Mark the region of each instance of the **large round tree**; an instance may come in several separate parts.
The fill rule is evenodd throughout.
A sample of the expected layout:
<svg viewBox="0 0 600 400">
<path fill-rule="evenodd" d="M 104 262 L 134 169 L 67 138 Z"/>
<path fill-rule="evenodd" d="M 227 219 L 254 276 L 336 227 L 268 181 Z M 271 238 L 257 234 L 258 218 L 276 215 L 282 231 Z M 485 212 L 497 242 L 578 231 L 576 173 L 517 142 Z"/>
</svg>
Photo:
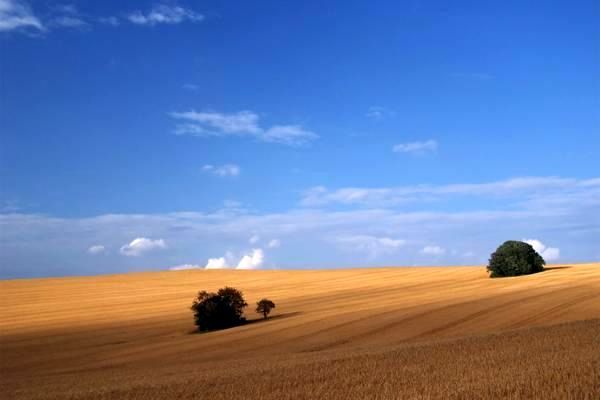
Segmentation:
<svg viewBox="0 0 600 400">
<path fill-rule="evenodd" d="M 244 299 L 242 292 L 231 287 L 220 288 L 217 293 L 212 293 L 205 291 L 199 292 L 193 303 L 191 308 L 194 313 L 194 320 L 200 331 L 205 331 L 228 328 L 241 324 L 246 320 L 243 316 L 244 308 L 248 305 Z"/>
<path fill-rule="evenodd" d="M 539 272 L 544 269 L 545 261 L 534 249 L 530 244 L 520 241 L 511 241 L 505 242 L 491 255 L 487 269 L 490 273 L 490 277 L 504 277 L 524 275 Z"/>
</svg>

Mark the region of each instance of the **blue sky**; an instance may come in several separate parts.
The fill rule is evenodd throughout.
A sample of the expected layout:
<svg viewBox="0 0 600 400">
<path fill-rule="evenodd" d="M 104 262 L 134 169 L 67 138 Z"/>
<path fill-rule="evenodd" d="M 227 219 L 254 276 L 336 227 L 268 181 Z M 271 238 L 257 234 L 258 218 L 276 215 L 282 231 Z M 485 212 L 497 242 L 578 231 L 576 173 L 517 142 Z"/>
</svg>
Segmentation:
<svg viewBox="0 0 600 400">
<path fill-rule="evenodd" d="M 496 246 L 506 239 L 530 240 L 551 263 L 600 260 L 600 72 L 600 4 L 596 1 L 516 2 L 427 1 L 383 2 L 180 1 L 154 2 L 83 1 L 69 2 L 0 0 L 0 278 L 96 274 L 181 267 L 278 268 L 329 268 L 384 265 L 483 264 Z"/>
</svg>

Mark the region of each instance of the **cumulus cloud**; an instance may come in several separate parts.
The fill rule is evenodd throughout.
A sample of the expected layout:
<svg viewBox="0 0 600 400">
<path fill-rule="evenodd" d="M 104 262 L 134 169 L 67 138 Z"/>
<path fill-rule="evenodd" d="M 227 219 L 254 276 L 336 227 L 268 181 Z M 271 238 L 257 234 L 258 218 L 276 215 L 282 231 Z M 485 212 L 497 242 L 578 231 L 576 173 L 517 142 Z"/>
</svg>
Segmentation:
<svg viewBox="0 0 600 400">
<path fill-rule="evenodd" d="M 217 176 L 224 177 L 235 177 L 239 175 L 241 171 L 240 167 L 235 164 L 227 164 L 220 166 L 216 166 L 208 164 L 202 167 L 203 171 L 211 173 Z"/>
<path fill-rule="evenodd" d="M 442 255 L 446 253 L 445 249 L 439 246 L 425 246 L 421 251 L 421 253 L 429 255 L 433 255 L 437 256 Z"/>
<path fill-rule="evenodd" d="M 178 135 L 189 135 L 202 137 L 217 136 L 230 136 L 251 137 L 264 142 L 296 146 L 310 142 L 319 137 L 315 133 L 304 129 L 299 125 L 276 125 L 266 128 L 259 126 L 259 115 L 251 111 L 241 111 L 229 114 L 209 111 L 199 112 L 193 110 L 182 112 L 172 112 L 168 115 L 181 122 L 176 125 L 174 133 Z"/>
<path fill-rule="evenodd" d="M 203 267 L 199 265 L 189 264 L 181 264 L 183 265 L 179 265 L 171 267 L 168 269 L 175 271 L 181 270 L 200 269 Z"/>
<path fill-rule="evenodd" d="M 536 239 L 525 239 L 523 241 L 529 244 L 533 247 L 535 251 L 543 257 L 545 261 L 552 261 L 556 260 L 560 258 L 560 248 L 548 247 L 540 241 Z"/>
<path fill-rule="evenodd" d="M 419 154 L 432 153 L 437 151 L 438 147 L 438 141 L 430 139 L 426 141 L 420 141 L 404 143 L 398 144 L 392 147 L 394 152 L 403 153 Z"/>
<path fill-rule="evenodd" d="M 243 256 L 237 265 L 236 269 L 242 269 L 249 270 L 258 268 L 263 264 L 264 260 L 264 253 L 262 249 L 258 248 L 257 249 L 253 249 L 251 253 Z"/>
<path fill-rule="evenodd" d="M 269 248 L 276 248 L 280 247 L 281 243 L 279 239 L 274 239 L 270 240 L 267 246 Z"/>
<path fill-rule="evenodd" d="M 225 257 L 220 257 L 218 258 L 209 258 L 206 265 L 205 266 L 206 269 L 217 269 L 228 268 L 227 263 Z"/>
<path fill-rule="evenodd" d="M 162 239 L 153 240 L 148 238 L 141 237 L 133 240 L 128 244 L 124 245 L 120 248 L 120 253 L 126 256 L 140 256 L 150 251 L 167 248 L 166 242 Z"/>
<path fill-rule="evenodd" d="M 259 248 L 256 248 L 247 254 L 244 254 L 240 259 L 235 269 L 257 269 L 264 263 L 264 254 L 263 250 Z M 210 257 L 204 269 L 221 269 L 230 268 L 234 265 L 236 265 L 234 261 L 235 257 L 232 253 L 228 252 L 224 257 L 211 258 Z"/>
<path fill-rule="evenodd" d="M 31 9 L 25 2 L 17 0 L 0 0 L 0 31 L 10 31 L 31 28 L 38 31 L 45 31 L 46 29 L 38 17 L 34 15 Z"/>
<path fill-rule="evenodd" d="M 105 246 L 101 245 L 94 245 L 90 247 L 87 250 L 89 254 L 95 255 L 100 254 L 105 252 Z"/>
<path fill-rule="evenodd" d="M 138 25 L 153 26 L 160 24 L 177 24 L 188 21 L 193 23 L 200 22 L 204 19 L 204 16 L 189 9 L 179 6 L 173 6 L 162 4 L 154 6 L 150 11 L 144 13 L 141 11 L 135 11 L 128 15 L 128 20 L 133 23 Z"/>
</svg>

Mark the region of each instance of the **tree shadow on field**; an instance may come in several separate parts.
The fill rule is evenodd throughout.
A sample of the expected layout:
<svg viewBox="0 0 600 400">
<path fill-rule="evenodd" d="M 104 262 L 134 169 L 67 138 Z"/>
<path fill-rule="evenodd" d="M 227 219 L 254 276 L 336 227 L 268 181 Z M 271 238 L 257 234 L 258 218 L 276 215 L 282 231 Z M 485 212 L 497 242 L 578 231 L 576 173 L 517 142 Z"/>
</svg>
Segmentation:
<svg viewBox="0 0 600 400">
<path fill-rule="evenodd" d="M 188 332 L 188 334 L 205 334 L 213 332 L 224 331 L 234 329 L 243 326 L 264 322 L 268 322 L 274 320 L 279 320 L 288 318 L 296 316 L 302 314 L 302 312 L 290 312 L 288 313 L 277 314 L 266 318 L 266 319 L 262 317 L 244 320 L 244 321 L 237 325 L 225 328 L 205 331 L 201 331 L 197 329 Z"/>
<path fill-rule="evenodd" d="M 239 326 L 244 325 L 253 324 L 263 322 L 267 322 L 273 320 L 285 319 L 288 318 L 296 316 L 301 314 L 301 312 L 291 312 L 287 313 L 278 314 L 271 316 L 266 319 L 261 317 L 253 319 L 247 320 L 242 324 Z"/>
<path fill-rule="evenodd" d="M 573 266 L 555 266 L 553 267 L 545 267 L 542 272 L 553 270 L 559 270 L 573 268 Z"/>
</svg>

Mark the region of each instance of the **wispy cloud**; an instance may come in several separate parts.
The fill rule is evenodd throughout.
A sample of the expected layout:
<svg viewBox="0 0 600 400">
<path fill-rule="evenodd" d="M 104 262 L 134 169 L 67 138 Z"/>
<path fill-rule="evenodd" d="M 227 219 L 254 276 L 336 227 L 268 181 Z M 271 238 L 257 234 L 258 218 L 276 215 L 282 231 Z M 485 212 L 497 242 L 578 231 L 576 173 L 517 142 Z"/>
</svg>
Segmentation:
<svg viewBox="0 0 600 400">
<path fill-rule="evenodd" d="M 281 246 L 281 241 L 278 239 L 273 239 L 269 241 L 267 245 L 268 248 L 277 248 Z"/>
<path fill-rule="evenodd" d="M 159 239 L 155 240 L 142 237 L 132 240 L 129 244 L 123 245 L 120 249 L 120 254 L 127 256 L 140 256 L 148 252 L 159 249 L 164 249 L 168 247 L 163 239 Z"/>
<path fill-rule="evenodd" d="M 48 20 L 48 26 L 53 27 L 80 29 L 86 28 L 91 25 L 86 21 L 84 16 L 80 13 L 76 6 L 72 4 L 64 4 L 52 7 L 52 12 L 53 16 Z"/>
<path fill-rule="evenodd" d="M 195 91 L 199 90 L 200 87 L 198 85 L 190 83 L 186 83 L 182 85 L 182 88 L 189 91 Z"/>
<path fill-rule="evenodd" d="M 170 117 L 183 122 L 176 125 L 174 133 L 178 135 L 189 135 L 202 137 L 217 136 L 231 136 L 252 137 L 264 142 L 277 143 L 294 146 L 302 145 L 319 137 L 315 133 L 304 129 L 299 125 L 275 125 L 265 129 L 259 125 L 259 115 L 251 111 L 241 111 L 229 114 L 209 111 L 199 112 L 192 110 L 184 112 L 170 112 Z"/>
<path fill-rule="evenodd" d="M 431 139 L 430 140 L 422 141 L 411 142 L 398 144 L 393 147 L 392 151 L 399 153 L 408 153 L 422 155 L 420 154 L 431 153 L 436 152 L 438 148 L 438 141 Z"/>
<path fill-rule="evenodd" d="M 35 15 L 33 11 L 27 3 L 17 0 L 0 0 L 0 31 L 10 31 L 14 30 L 38 34 L 61 28 L 72 29 L 82 29 L 89 28 L 91 25 L 74 4 L 62 4 L 49 6 L 44 14 L 43 20 Z"/>
<path fill-rule="evenodd" d="M 106 17 L 102 17 L 98 18 L 98 20 L 100 23 L 112 26 L 116 26 L 120 25 L 120 19 L 115 16 L 110 16 Z"/>
<path fill-rule="evenodd" d="M 175 25 L 186 22 L 197 23 L 203 21 L 205 16 L 188 8 L 176 5 L 160 4 L 155 5 L 149 10 L 145 12 L 137 10 L 121 16 L 92 17 L 83 13 L 73 4 L 63 4 L 47 6 L 42 18 L 37 16 L 27 2 L 20 0 L 0 0 L 0 32 L 15 31 L 20 31 L 31 34 L 38 34 L 61 28 L 72 29 L 88 29 L 97 23 L 113 26 L 118 26 L 123 22 L 129 22 L 136 25 L 145 26 L 153 26 L 161 24 Z"/>
<path fill-rule="evenodd" d="M 182 265 L 177 265 L 169 268 L 170 270 L 175 271 L 184 270 L 199 269 L 204 268 L 200 265 L 190 264 L 180 264 Z"/>
<path fill-rule="evenodd" d="M 224 177 L 235 177 L 240 175 L 241 169 L 238 165 L 234 164 L 227 164 L 220 166 L 216 166 L 208 164 L 202 167 L 202 170 L 217 176 Z"/>
<path fill-rule="evenodd" d="M 46 30 L 40 19 L 35 15 L 27 3 L 17 0 L 0 0 L 0 32 L 4 31 L 8 31 L 32 29 L 35 31 L 42 32 Z"/>
<path fill-rule="evenodd" d="M 89 254 L 96 255 L 100 254 L 105 252 L 106 250 L 105 246 L 101 245 L 94 245 L 90 247 L 87 250 Z"/>
<path fill-rule="evenodd" d="M 392 253 L 404 246 L 407 242 L 403 239 L 384 237 L 380 237 L 368 235 L 349 235 L 347 236 L 341 236 L 334 239 L 334 241 L 348 249 L 353 251 L 366 252 L 370 258 L 375 258 L 384 253 Z"/>
<path fill-rule="evenodd" d="M 428 255 L 432 255 L 437 256 L 442 255 L 446 253 L 445 249 L 439 246 L 435 245 L 430 245 L 422 248 L 421 253 Z"/>
<path fill-rule="evenodd" d="M 396 112 L 389 109 L 385 107 L 379 106 L 370 106 L 365 115 L 369 118 L 375 120 L 381 120 L 386 118 L 395 116 Z"/>
<path fill-rule="evenodd" d="M 56 26 L 68 28 L 83 28 L 88 26 L 88 23 L 80 18 L 72 16 L 61 16 L 54 18 L 51 22 L 52 26 Z"/>
<path fill-rule="evenodd" d="M 310 207 L 334 204 L 373 206 L 378 207 L 412 203 L 425 203 L 430 204 L 435 201 L 446 200 L 453 197 L 482 197 L 513 196 L 518 203 L 526 202 L 533 206 L 539 207 L 542 203 L 548 205 L 563 206 L 570 201 L 578 201 L 582 204 L 593 202 L 593 198 L 588 196 L 592 193 L 600 196 L 600 181 L 596 179 L 583 180 L 555 177 L 520 177 L 500 181 L 468 184 L 424 185 L 372 188 L 366 188 L 352 187 L 330 190 L 323 186 L 314 187 L 304 192 L 301 204 Z"/>
<path fill-rule="evenodd" d="M 184 22 L 191 22 L 195 23 L 200 22 L 204 19 L 204 16 L 192 10 L 179 6 L 172 6 L 164 4 L 160 4 L 153 7 L 148 12 L 136 11 L 129 14 L 127 18 L 131 22 L 138 25 L 153 26 L 160 24 L 178 24 Z"/>
<path fill-rule="evenodd" d="M 373 254 L 377 255 L 377 263 L 404 265 L 424 263 L 423 246 L 440 246 L 453 250 L 437 256 L 434 263 L 465 263 L 465 258 L 474 263 L 485 263 L 490 254 L 505 240 L 513 238 L 542 238 L 546 249 L 560 249 L 560 259 L 571 262 L 593 259 L 597 254 L 597 238 L 600 232 L 600 179 L 579 179 L 548 177 L 533 177 L 483 183 L 438 185 L 422 185 L 394 188 L 381 198 L 368 196 L 360 200 L 367 203 L 345 203 L 342 210 L 308 208 L 283 210 L 279 212 L 263 213 L 251 210 L 225 208 L 212 212 L 177 212 L 153 214 L 109 214 L 83 218 L 63 218 L 44 215 L 18 213 L 0 214 L 0 263 L 2 276 L 22 276 L 25 269 L 29 274 L 38 276 L 69 273 L 95 273 L 100 266 L 106 271 L 126 271 L 146 261 L 146 268 L 173 265 L 174 258 L 197 260 L 217 251 L 247 249 L 249 234 L 258 233 L 264 238 L 276 238 L 286 243 L 285 248 L 277 251 L 274 260 L 283 267 L 329 267 L 373 264 Z M 150 261 L 107 254 L 111 262 L 84 256 L 81 251 L 94 243 L 117 249 L 124 243 L 128 243 L 125 251 L 140 246 L 130 240 L 141 236 L 148 238 L 168 238 L 170 251 L 155 251 Z M 451 209 L 453 196 L 481 196 L 467 208 Z M 337 191 L 324 191 L 317 200 L 322 205 L 338 204 Z M 235 268 L 244 255 L 253 256 L 251 251 L 243 251 L 236 257 L 223 256 L 226 266 Z M 413 196 L 417 195 L 409 210 L 394 206 L 407 195 Z M 67 265 L 57 269 L 57 259 L 66 260 Z M 269 248 L 256 245 L 250 245 L 254 248 Z"/>
<path fill-rule="evenodd" d="M 259 242 L 260 240 L 260 236 L 258 235 L 254 235 L 250 237 L 248 241 L 251 244 L 255 244 Z"/>
</svg>

